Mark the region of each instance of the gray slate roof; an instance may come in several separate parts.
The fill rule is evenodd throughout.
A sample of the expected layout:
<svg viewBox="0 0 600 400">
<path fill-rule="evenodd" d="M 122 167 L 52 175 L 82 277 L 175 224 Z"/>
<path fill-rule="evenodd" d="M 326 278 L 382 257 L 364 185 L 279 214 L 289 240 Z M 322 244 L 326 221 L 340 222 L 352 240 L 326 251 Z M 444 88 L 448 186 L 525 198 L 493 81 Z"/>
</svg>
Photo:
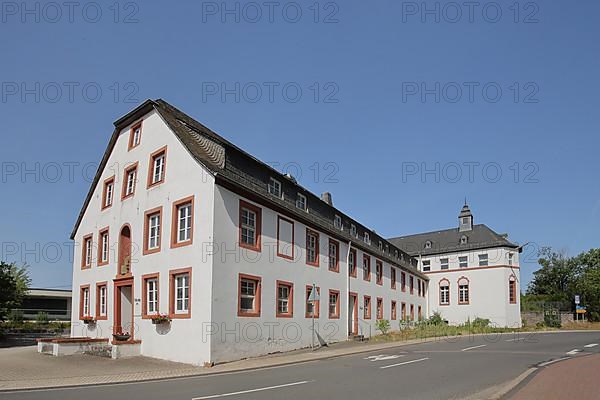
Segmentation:
<svg viewBox="0 0 600 400">
<path fill-rule="evenodd" d="M 476 224 L 471 231 L 459 232 L 459 228 L 449 229 L 399 237 L 388 239 L 392 243 L 401 248 L 411 255 L 415 257 L 419 255 L 432 255 L 453 252 L 464 251 L 487 248 L 504 247 L 516 248 L 519 246 L 509 241 L 505 236 L 497 233 L 484 224 Z M 467 238 L 467 244 L 461 244 L 461 238 L 464 234 Z M 431 248 L 424 248 L 427 241 L 431 241 Z"/>
<path fill-rule="evenodd" d="M 267 205 L 274 210 L 292 215 L 298 220 L 317 227 L 332 236 L 347 242 L 352 242 L 353 246 L 407 270 L 424 279 L 429 279 L 416 269 L 417 261 L 404 251 L 334 207 L 329 205 L 297 183 L 228 141 L 202 124 L 163 100 L 148 100 L 132 111 L 115 122 L 115 128 L 70 238 L 74 239 L 77 229 L 118 137 L 119 132 L 152 110 L 155 109 L 195 159 L 213 173 L 218 184 L 243 194 L 250 199 Z M 281 182 L 284 199 L 277 198 L 268 193 L 267 188 L 270 176 Z M 309 212 L 302 211 L 295 206 L 298 192 L 307 197 Z M 334 215 L 341 215 L 344 226 L 343 230 L 334 228 Z M 358 237 L 350 236 L 350 223 L 357 227 Z M 364 243 L 362 238 L 365 231 L 370 233 L 371 244 Z M 379 252 L 378 246 L 379 241 L 383 242 L 384 250 Z M 395 250 L 398 250 L 398 258 L 395 257 Z M 385 252 L 387 244 L 389 250 Z"/>
</svg>

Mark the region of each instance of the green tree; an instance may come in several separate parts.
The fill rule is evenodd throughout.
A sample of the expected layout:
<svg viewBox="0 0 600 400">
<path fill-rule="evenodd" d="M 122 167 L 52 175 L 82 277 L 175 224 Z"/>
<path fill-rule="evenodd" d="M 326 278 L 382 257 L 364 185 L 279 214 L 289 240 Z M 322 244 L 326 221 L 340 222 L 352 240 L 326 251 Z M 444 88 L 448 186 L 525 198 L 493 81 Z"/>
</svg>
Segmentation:
<svg viewBox="0 0 600 400">
<path fill-rule="evenodd" d="M 4 262 L 0 262 L 0 320 L 4 318 L 8 311 L 19 306 L 30 287 L 31 280 L 26 266 L 18 266 L 14 263 L 9 264 Z"/>
</svg>

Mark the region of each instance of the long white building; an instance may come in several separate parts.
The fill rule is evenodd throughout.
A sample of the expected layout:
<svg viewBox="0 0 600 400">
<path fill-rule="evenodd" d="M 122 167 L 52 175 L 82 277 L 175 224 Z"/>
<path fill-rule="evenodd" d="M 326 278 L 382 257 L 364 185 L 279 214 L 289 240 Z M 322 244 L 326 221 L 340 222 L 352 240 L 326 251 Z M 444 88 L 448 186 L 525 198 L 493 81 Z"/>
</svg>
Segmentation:
<svg viewBox="0 0 600 400">
<path fill-rule="evenodd" d="M 341 341 L 356 335 L 376 335 L 375 320 L 390 319 L 393 330 L 398 328 L 400 319 L 415 320 L 426 317 L 430 275 L 418 270 L 417 259 L 334 207 L 329 194 L 319 197 L 302 188 L 292 177 L 282 175 L 162 100 L 147 101 L 115 122 L 115 128 L 71 235 L 77 244 L 74 258 L 72 337 L 110 338 L 114 344 L 135 343 L 142 355 L 201 365 L 311 346 L 313 339 L 313 316 L 318 337 L 325 342 Z M 314 306 L 307 300 L 313 286 L 317 288 L 319 300 Z"/>
<path fill-rule="evenodd" d="M 459 215 L 459 223 L 457 228 L 406 236 L 390 239 L 392 243 L 408 252 L 419 261 L 419 269 L 429 277 L 428 306 L 428 316 L 438 311 L 443 318 L 453 325 L 461 324 L 479 317 L 489 319 L 493 325 L 501 327 L 521 327 L 520 304 L 520 291 L 519 246 L 509 241 L 506 235 L 500 235 L 485 225 L 473 223 L 473 216 L 466 202 Z"/>
</svg>

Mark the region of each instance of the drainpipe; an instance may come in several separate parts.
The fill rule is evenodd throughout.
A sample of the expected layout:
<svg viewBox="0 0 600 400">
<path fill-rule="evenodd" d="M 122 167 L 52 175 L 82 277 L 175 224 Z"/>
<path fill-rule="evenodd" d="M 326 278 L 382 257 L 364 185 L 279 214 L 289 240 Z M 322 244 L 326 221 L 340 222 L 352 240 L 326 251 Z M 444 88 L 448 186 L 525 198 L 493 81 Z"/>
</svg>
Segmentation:
<svg viewBox="0 0 600 400">
<path fill-rule="evenodd" d="M 348 248 L 346 260 L 346 270 L 347 286 L 346 290 L 347 308 L 347 313 L 348 315 L 349 314 L 350 304 L 349 305 L 350 284 L 349 263 L 349 259 L 351 247 L 351 241 L 349 241 L 348 244 Z M 347 330 L 348 332 L 348 327 L 347 325 L 349 316 L 347 315 L 346 322 L 346 332 Z M 352 324 L 354 325 L 353 315 L 352 317 Z M 356 259 L 355 262 L 355 267 L 356 265 Z M 347 337 L 349 336 L 347 332 Z"/>
</svg>

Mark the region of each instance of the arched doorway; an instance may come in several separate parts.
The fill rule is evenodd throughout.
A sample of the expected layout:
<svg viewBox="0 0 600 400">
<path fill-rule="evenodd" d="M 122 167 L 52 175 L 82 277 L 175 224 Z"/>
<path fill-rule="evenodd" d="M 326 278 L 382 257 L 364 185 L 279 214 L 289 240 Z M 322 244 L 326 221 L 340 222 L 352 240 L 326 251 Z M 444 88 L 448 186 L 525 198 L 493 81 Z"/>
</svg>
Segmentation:
<svg viewBox="0 0 600 400">
<path fill-rule="evenodd" d="M 131 231 L 130 226 L 126 224 L 122 228 L 120 232 L 119 239 L 119 253 L 117 269 L 117 278 L 131 275 Z"/>
</svg>

